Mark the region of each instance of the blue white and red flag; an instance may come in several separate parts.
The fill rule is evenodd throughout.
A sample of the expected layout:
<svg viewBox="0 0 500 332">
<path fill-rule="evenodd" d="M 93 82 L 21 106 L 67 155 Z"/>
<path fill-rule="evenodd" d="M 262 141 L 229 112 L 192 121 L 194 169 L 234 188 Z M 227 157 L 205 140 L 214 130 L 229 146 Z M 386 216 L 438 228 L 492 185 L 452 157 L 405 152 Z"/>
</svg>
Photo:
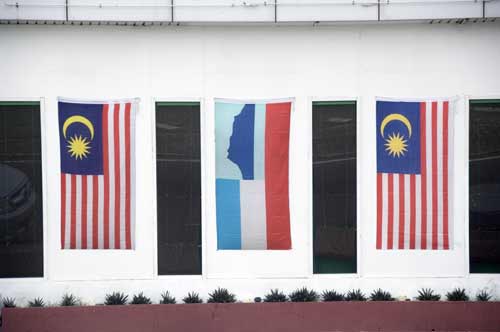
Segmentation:
<svg viewBox="0 0 500 332">
<path fill-rule="evenodd" d="M 281 102 L 266 102 L 254 103 L 215 101 L 216 159 L 216 198 L 217 244 L 218 249 L 250 249 L 254 250 L 275 249 L 291 249 L 289 201 L 289 148 L 291 100 Z"/>
</svg>

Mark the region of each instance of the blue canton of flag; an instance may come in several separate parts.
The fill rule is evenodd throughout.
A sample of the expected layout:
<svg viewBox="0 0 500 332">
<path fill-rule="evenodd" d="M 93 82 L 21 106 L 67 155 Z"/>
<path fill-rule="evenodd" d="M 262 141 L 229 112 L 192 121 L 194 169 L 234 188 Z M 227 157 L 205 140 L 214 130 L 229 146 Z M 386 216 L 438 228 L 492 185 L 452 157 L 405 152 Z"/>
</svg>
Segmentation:
<svg viewBox="0 0 500 332">
<path fill-rule="evenodd" d="M 84 104 L 59 102 L 59 122 L 60 144 L 61 172 L 69 174 L 94 175 L 98 175 L 103 174 L 102 122 L 102 104 Z"/>
<path fill-rule="evenodd" d="M 421 170 L 420 131 L 420 102 L 399 102 L 377 101 L 376 110 L 376 121 L 377 125 L 376 129 L 377 161 L 377 172 L 382 173 L 420 174 Z"/>
</svg>

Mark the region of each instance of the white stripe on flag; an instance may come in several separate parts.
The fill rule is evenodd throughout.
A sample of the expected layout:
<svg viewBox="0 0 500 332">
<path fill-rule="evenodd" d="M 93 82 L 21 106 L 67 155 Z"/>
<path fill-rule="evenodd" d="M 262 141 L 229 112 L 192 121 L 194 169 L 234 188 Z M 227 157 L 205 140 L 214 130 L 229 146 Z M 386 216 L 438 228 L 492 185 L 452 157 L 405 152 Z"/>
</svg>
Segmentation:
<svg viewBox="0 0 500 332">
<path fill-rule="evenodd" d="M 437 220 L 438 224 L 437 231 L 438 229 L 437 238 L 437 249 L 444 249 L 443 242 L 443 157 L 442 153 L 443 149 L 443 127 L 442 123 L 443 117 L 443 103 L 441 100 L 438 104 L 437 123 L 435 124 L 437 127 L 437 186 L 437 192 L 435 193 L 438 197 L 437 202 Z"/>
<path fill-rule="evenodd" d="M 382 249 L 387 249 L 388 233 L 388 174 L 386 173 L 382 173 L 382 228 Z"/>
<path fill-rule="evenodd" d="M 93 179 L 94 175 L 89 175 L 86 177 L 87 181 L 87 230 L 86 228 L 87 236 L 87 249 L 92 249 L 93 227 Z"/>
<path fill-rule="evenodd" d="M 415 221 L 416 225 L 415 230 L 415 248 L 417 249 L 421 249 L 421 243 L 422 233 L 421 224 L 422 226 L 421 217 L 422 206 L 421 199 L 421 175 L 416 175 L 415 178 Z"/>
<path fill-rule="evenodd" d="M 454 173 L 453 163 L 454 157 L 454 141 L 453 143 L 454 135 L 454 117 L 455 101 L 449 101 L 448 120 L 448 229 L 449 245 L 449 249 L 453 249 L 453 245 L 454 243 L 453 239 L 454 229 L 453 224 L 454 204 L 453 206 L 454 201 L 453 197 L 454 197 L 453 185 Z"/>
<path fill-rule="evenodd" d="M 82 175 L 76 175 L 76 188 L 75 192 L 76 196 L 76 208 L 75 206 L 76 211 L 72 211 L 76 214 L 76 229 L 72 231 L 76 231 L 76 237 L 75 248 L 77 249 L 81 249 L 81 242 L 82 234 L 81 230 L 82 220 Z"/>
<path fill-rule="evenodd" d="M 65 239 L 64 248 L 69 250 L 70 246 L 71 226 L 71 190 L 72 192 L 71 183 L 71 175 L 69 174 L 65 174 L 66 188 L 66 203 L 65 208 L 66 212 L 65 219 Z"/>
<path fill-rule="evenodd" d="M 410 197 L 411 193 L 410 188 L 410 179 L 411 175 L 405 173 L 404 178 L 404 241 L 404 245 L 402 249 L 409 249 L 410 247 Z"/>
<path fill-rule="evenodd" d="M 399 174 L 394 174 L 393 177 L 393 245 L 392 249 L 398 249 L 399 235 Z"/>
<path fill-rule="evenodd" d="M 98 210 L 97 208 L 98 214 L 98 248 L 103 250 L 104 246 L 104 176 L 100 175 L 96 177 L 98 177 Z"/>
<path fill-rule="evenodd" d="M 114 118 L 115 108 L 114 104 L 110 104 L 108 114 L 108 162 L 109 196 L 109 238 L 109 248 L 114 250 L 115 246 L 114 228 L 115 222 L 115 180 L 114 157 Z"/>
<path fill-rule="evenodd" d="M 427 227 L 426 230 L 426 249 L 432 249 L 432 213 L 433 209 L 432 202 L 432 156 L 433 152 L 432 147 L 432 102 L 426 102 L 426 194 L 427 192 L 426 199 L 427 201 L 426 214 L 425 218 Z"/>
<path fill-rule="evenodd" d="M 240 180 L 240 196 L 241 218 L 241 249 L 267 249 L 266 226 L 266 207 L 265 184 L 265 180 Z"/>
<path fill-rule="evenodd" d="M 120 242 L 119 244 L 121 249 L 126 249 L 125 216 L 125 206 L 126 202 L 125 198 L 126 192 L 125 185 L 126 187 L 126 176 L 125 153 L 125 105 L 123 102 L 120 106 L 119 119 L 119 144 L 120 176 L 120 211 L 119 209 L 120 217 Z"/>
</svg>

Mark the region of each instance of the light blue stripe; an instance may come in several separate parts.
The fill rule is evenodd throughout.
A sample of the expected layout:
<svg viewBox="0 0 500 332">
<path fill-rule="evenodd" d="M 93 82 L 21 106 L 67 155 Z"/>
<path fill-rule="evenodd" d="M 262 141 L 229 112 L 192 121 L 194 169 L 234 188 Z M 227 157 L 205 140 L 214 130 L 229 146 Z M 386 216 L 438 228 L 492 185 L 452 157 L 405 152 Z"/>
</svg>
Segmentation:
<svg viewBox="0 0 500 332">
<path fill-rule="evenodd" d="M 230 144 L 230 138 L 232 134 L 234 118 L 240 113 L 245 105 L 243 104 L 228 103 L 222 102 L 215 102 L 215 129 L 216 151 L 216 178 L 233 179 L 242 179 L 241 171 L 237 165 L 228 159 L 228 151 Z"/>
<path fill-rule="evenodd" d="M 216 179 L 216 208 L 217 230 L 217 246 L 218 250 L 237 249 L 241 249 L 241 222 L 240 199 L 240 181 L 238 180 Z"/>
<path fill-rule="evenodd" d="M 265 173 L 265 130 L 266 108 L 266 104 L 256 104 L 255 107 L 254 142 L 254 180 L 263 180 Z"/>
</svg>

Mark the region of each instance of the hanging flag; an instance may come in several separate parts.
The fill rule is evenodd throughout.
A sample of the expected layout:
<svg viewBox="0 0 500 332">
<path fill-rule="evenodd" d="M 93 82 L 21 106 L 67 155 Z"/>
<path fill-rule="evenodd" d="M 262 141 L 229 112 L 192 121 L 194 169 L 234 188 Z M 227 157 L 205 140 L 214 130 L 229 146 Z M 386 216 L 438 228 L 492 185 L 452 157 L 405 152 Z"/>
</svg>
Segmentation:
<svg viewBox="0 0 500 332">
<path fill-rule="evenodd" d="M 452 196 L 453 170 L 451 157 L 453 150 L 453 101 L 447 100 L 403 101 L 389 101 L 377 100 L 376 107 L 377 184 L 377 226 L 376 249 L 448 249 L 452 248 L 453 215 Z"/>
<path fill-rule="evenodd" d="M 292 101 L 278 102 L 246 103 L 217 100 L 215 104 L 216 160 L 216 199 L 217 243 L 218 249 L 291 249 L 288 176 L 289 172 L 289 150 L 290 118 Z"/>
<path fill-rule="evenodd" d="M 60 99 L 58 103 L 61 171 L 61 249 L 134 249 L 135 168 L 135 115 L 139 99 L 104 102 L 93 102 L 73 101 Z"/>
</svg>

